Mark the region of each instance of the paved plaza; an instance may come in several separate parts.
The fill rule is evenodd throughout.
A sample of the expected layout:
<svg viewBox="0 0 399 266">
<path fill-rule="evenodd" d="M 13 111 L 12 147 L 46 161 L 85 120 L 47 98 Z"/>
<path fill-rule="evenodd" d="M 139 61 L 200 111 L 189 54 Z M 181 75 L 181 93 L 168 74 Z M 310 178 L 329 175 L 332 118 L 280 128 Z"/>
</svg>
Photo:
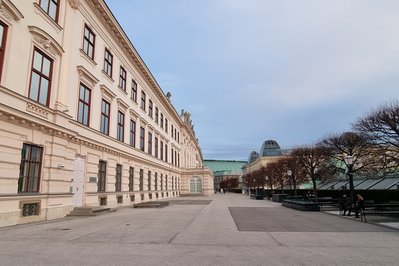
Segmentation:
<svg viewBox="0 0 399 266">
<path fill-rule="evenodd" d="M 368 224 L 344 217 L 325 213 L 296 211 L 267 200 L 251 200 L 248 196 L 236 194 L 218 194 L 210 197 L 184 197 L 172 200 L 168 207 L 143 209 L 126 208 L 92 217 L 68 217 L 62 220 L 0 228 L 0 265 L 397 265 L 399 258 L 399 230 L 373 224 Z"/>
</svg>

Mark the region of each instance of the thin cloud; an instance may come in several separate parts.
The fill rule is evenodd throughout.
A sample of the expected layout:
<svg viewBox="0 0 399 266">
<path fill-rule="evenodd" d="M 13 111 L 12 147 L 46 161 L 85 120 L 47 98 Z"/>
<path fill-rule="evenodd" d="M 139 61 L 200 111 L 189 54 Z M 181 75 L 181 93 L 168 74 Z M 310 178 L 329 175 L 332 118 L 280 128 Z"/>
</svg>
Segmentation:
<svg viewBox="0 0 399 266">
<path fill-rule="evenodd" d="M 142 1 L 134 0 L 128 1 L 106 0 L 164 91 L 172 91 L 172 100 L 177 110 L 185 109 L 191 112 L 197 134 L 205 157 L 214 159 L 247 158 L 253 147 L 259 147 L 265 139 L 276 139 L 283 148 L 316 141 L 330 132 L 337 132 L 350 129 L 350 123 L 363 113 L 388 100 L 398 98 L 397 89 L 399 85 L 399 27 L 399 1 L 350 1 L 344 0 L 330 1 L 308 0 L 301 1 L 225 0 L 183 1 Z M 132 11 L 135 15 L 135 21 L 130 20 Z"/>
</svg>

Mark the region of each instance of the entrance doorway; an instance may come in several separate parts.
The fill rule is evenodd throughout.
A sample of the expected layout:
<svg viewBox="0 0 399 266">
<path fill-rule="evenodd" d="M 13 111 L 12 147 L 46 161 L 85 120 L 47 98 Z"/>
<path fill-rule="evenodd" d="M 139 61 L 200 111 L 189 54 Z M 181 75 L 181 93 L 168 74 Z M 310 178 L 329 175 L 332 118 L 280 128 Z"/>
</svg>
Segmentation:
<svg viewBox="0 0 399 266">
<path fill-rule="evenodd" d="M 84 170 L 84 159 L 82 158 L 76 157 L 74 161 L 74 165 L 73 180 L 72 184 L 73 202 L 74 207 L 81 207 L 83 203 L 83 190 Z"/>
</svg>

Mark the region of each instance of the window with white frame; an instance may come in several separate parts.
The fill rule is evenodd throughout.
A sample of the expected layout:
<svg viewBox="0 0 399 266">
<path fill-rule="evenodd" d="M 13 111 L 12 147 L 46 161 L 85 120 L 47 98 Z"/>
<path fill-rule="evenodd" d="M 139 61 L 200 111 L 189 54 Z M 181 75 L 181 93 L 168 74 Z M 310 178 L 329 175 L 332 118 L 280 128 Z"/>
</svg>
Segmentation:
<svg viewBox="0 0 399 266">
<path fill-rule="evenodd" d="M 5 50 L 7 35 L 8 26 L 0 20 L 0 82 L 1 80 L 2 72 L 4 59 L 5 55 Z"/>
<path fill-rule="evenodd" d="M 18 183 L 18 193 L 35 193 L 39 192 L 40 185 L 41 173 L 43 154 L 43 148 L 38 146 L 24 143 L 22 149 L 21 153 L 20 172 Z"/>
<path fill-rule="evenodd" d="M 117 192 L 121 191 L 122 177 L 122 166 L 121 164 L 117 164 L 116 167 L 115 184 L 115 191 Z"/>
<path fill-rule="evenodd" d="M 120 111 L 118 111 L 118 117 L 117 123 L 118 121 L 117 128 L 117 139 L 122 142 L 124 141 L 124 114 Z"/>
<path fill-rule="evenodd" d="M 88 87 L 81 83 L 80 85 L 79 92 L 78 112 L 77 119 L 78 122 L 86 126 L 89 126 L 90 115 L 91 95 L 91 91 Z"/>
<path fill-rule="evenodd" d="M 95 35 L 91 29 L 86 25 L 85 26 L 84 30 L 83 47 L 83 52 L 87 55 L 93 60 L 94 60 L 94 54 L 95 48 L 94 50 L 95 44 Z"/>
<path fill-rule="evenodd" d="M 56 22 L 58 22 L 59 4 L 59 0 L 40 0 L 39 5 L 48 16 Z"/>
<path fill-rule="evenodd" d="M 113 55 L 111 53 L 108 49 L 105 49 L 104 60 L 104 71 L 108 76 L 112 78 L 113 59 Z"/>
<path fill-rule="evenodd" d="M 53 60 L 51 59 L 41 51 L 35 47 L 34 51 L 31 72 L 31 76 L 29 92 L 29 98 L 41 104 L 48 106 L 49 104 L 51 86 L 52 76 Z"/>
<path fill-rule="evenodd" d="M 103 98 L 101 108 L 101 117 L 100 132 L 106 135 L 109 135 L 109 131 L 110 113 L 110 104 L 106 101 Z"/>
<path fill-rule="evenodd" d="M 131 99 L 136 102 L 137 102 L 137 83 L 133 80 L 132 79 L 131 92 Z"/>
<path fill-rule="evenodd" d="M 136 122 L 134 120 L 130 120 L 130 142 L 129 142 L 131 146 L 135 147 L 135 146 L 136 140 L 135 142 L 136 136 Z"/>
<path fill-rule="evenodd" d="M 119 86 L 122 90 L 126 91 L 126 79 L 127 73 L 125 69 L 121 66 L 120 69 L 119 82 Z"/>
</svg>

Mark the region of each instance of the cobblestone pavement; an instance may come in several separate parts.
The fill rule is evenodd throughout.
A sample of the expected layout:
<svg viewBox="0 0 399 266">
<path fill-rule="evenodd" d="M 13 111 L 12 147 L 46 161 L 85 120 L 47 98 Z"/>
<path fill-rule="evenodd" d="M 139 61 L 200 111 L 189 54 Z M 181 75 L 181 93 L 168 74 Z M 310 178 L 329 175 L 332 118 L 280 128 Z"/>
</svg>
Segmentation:
<svg viewBox="0 0 399 266">
<path fill-rule="evenodd" d="M 0 265 L 396 265 L 399 260 L 399 230 L 392 229 L 326 213 L 308 213 L 285 208 L 280 204 L 264 200 L 252 200 L 246 195 L 231 194 L 217 195 L 210 197 L 185 197 L 174 200 L 170 206 L 157 209 L 144 209 L 124 208 L 94 217 L 70 217 L 55 221 L 0 228 Z"/>
</svg>

